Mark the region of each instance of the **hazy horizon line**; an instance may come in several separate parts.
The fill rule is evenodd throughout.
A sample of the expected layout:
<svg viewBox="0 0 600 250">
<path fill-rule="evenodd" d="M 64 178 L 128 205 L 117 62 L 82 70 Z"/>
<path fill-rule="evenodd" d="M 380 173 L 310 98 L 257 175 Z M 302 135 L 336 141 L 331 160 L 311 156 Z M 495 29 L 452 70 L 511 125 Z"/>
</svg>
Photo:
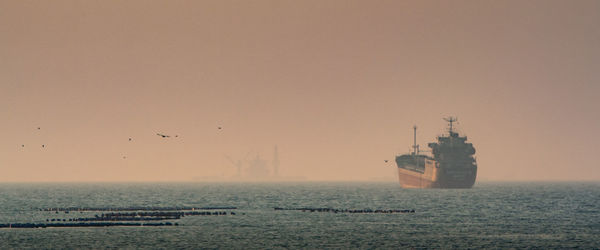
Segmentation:
<svg viewBox="0 0 600 250">
<path fill-rule="evenodd" d="M 45 184 L 58 184 L 65 183 L 78 184 L 76 183 L 85 184 L 105 184 L 112 183 L 119 184 L 152 183 L 163 184 L 170 183 L 193 184 L 215 184 L 219 183 L 228 184 L 258 184 L 262 183 L 267 184 L 303 183 L 397 183 L 397 181 L 386 181 L 364 180 L 313 180 L 291 181 L 163 181 L 158 181 L 153 181 L 0 181 L 0 184 L 28 184 L 32 183 Z M 560 180 L 488 180 L 476 181 L 476 183 L 523 183 L 527 182 L 540 183 L 551 183 L 596 182 L 600 182 L 600 180 Z"/>
</svg>

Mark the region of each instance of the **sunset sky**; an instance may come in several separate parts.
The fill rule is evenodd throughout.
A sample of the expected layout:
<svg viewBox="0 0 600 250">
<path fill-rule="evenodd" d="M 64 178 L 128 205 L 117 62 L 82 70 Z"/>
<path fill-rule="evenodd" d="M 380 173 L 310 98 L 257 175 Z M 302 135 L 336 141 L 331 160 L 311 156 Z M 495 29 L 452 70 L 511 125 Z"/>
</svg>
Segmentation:
<svg viewBox="0 0 600 250">
<path fill-rule="evenodd" d="M 274 146 L 278 145 L 281 176 L 300 176 L 319 181 L 397 180 L 394 156 L 408 152 L 412 142 L 412 125 L 418 125 L 418 141 L 422 148 L 445 130 L 444 116 L 458 116 L 460 129 L 477 148 L 478 181 L 573 180 L 600 180 L 600 33 L 600 1 L 365 1 L 310 0 L 294 1 L 147 1 L 143 0 L 47 1 L 0 0 L 0 181 L 19 182 L 42 181 L 187 181 L 234 176 L 237 170 L 224 156 L 239 159 L 248 154 L 272 161 Z M 156 133 L 169 134 L 171 138 L 160 138 Z"/>
</svg>

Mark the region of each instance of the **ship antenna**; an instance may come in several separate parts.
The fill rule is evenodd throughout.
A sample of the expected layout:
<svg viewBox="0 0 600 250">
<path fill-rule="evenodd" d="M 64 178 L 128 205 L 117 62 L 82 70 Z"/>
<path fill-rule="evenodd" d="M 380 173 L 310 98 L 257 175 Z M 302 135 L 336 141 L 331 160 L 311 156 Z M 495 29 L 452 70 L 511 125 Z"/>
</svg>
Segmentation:
<svg viewBox="0 0 600 250">
<path fill-rule="evenodd" d="M 419 147 L 416 143 L 416 134 L 417 126 L 415 125 L 413 126 L 414 132 L 414 139 L 413 150 L 413 154 L 416 155 L 418 154 L 418 147 Z"/>
<path fill-rule="evenodd" d="M 453 132 L 453 122 L 456 122 L 458 118 L 454 117 L 451 116 L 447 118 L 443 118 L 445 121 L 449 122 L 449 131 L 451 135 Z"/>
<path fill-rule="evenodd" d="M 414 135 L 413 154 L 415 159 L 415 163 L 417 167 L 419 166 L 418 157 L 419 144 L 418 146 L 416 143 L 416 133 L 417 127 L 415 124 L 413 127 L 414 131 Z"/>
</svg>

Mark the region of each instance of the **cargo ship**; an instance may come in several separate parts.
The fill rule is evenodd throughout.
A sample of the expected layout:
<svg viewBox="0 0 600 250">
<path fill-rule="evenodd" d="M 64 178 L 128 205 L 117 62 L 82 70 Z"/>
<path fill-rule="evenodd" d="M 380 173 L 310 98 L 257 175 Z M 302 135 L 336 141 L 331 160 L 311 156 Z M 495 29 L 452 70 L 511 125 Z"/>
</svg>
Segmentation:
<svg viewBox="0 0 600 250">
<path fill-rule="evenodd" d="M 416 143 L 416 133 L 417 127 L 413 126 L 414 132 L 414 142 L 411 153 L 397 156 L 396 160 L 400 185 L 404 188 L 471 188 L 474 184 L 477 173 L 477 164 L 474 156 L 475 150 L 472 144 L 467 142 L 467 136 L 461 136 L 453 129 L 453 123 L 458 120 L 454 117 L 443 118 L 449 123 L 448 134 L 437 137 L 437 141 L 427 144 L 431 150 L 431 156 L 420 153 L 419 147 Z"/>
</svg>

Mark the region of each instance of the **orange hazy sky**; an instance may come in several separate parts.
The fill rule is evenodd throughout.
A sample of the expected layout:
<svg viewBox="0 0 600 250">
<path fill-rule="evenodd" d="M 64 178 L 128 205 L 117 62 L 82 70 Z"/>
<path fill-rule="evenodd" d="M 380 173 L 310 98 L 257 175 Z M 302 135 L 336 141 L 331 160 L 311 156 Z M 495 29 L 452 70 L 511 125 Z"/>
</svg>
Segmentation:
<svg viewBox="0 0 600 250">
<path fill-rule="evenodd" d="M 329 0 L 283 1 L 148 1 L 144 0 L 50 1 L 0 0 L 0 181 L 189 181 L 236 175 L 236 169 L 224 156 L 238 159 L 249 153 L 270 161 L 276 144 L 279 150 L 280 176 L 303 176 L 311 180 L 396 180 L 395 155 L 407 152 L 412 142 L 412 125 L 418 124 L 418 143 L 424 146 L 445 130 L 444 116 L 458 115 L 460 128 L 477 149 L 478 180 L 600 180 L 599 148 L 600 134 L 600 1 L 345 1 Z M 156 133 L 179 136 L 162 139 Z"/>
</svg>

